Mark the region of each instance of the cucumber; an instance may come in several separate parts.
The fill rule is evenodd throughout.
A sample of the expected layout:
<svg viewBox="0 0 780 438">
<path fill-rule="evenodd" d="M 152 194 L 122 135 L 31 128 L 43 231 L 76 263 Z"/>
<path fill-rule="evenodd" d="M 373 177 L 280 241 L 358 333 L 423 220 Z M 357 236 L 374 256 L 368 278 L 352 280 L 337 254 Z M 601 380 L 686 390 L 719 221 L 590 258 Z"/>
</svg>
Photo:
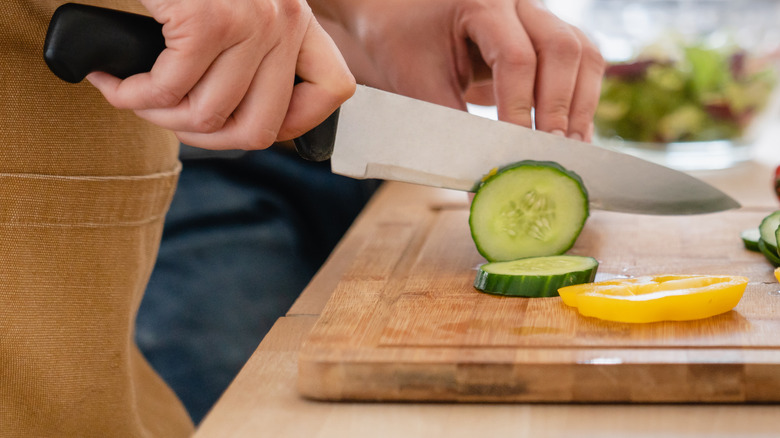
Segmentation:
<svg viewBox="0 0 780 438">
<path fill-rule="evenodd" d="M 775 267 L 780 267 L 780 256 L 778 256 L 776 249 L 770 248 L 768 244 L 761 238 L 758 243 L 759 250 L 771 264 Z"/>
<path fill-rule="evenodd" d="M 579 176 L 554 162 L 526 160 L 507 166 L 488 176 L 475 188 L 476 192 L 471 205 L 469 224 L 473 240 L 479 252 L 490 262 L 512 260 L 529 257 L 562 254 L 572 247 L 580 233 L 589 214 L 589 207 L 587 190 Z"/>
<path fill-rule="evenodd" d="M 780 228 L 779 226 L 775 232 L 775 242 L 780 242 Z M 776 245 L 774 253 L 776 255 L 780 255 L 780 247 L 779 249 Z"/>
<path fill-rule="evenodd" d="M 741 238 L 743 242 L 745 248 L 752 251 L 760 252 L 758 245 L 760 238 L 760 231 L 756 228 L 752 228 L 741 231 Z"/>
<path fill-rule="evenodd" d="M 778 240 L 777 242 L 776 232 L 780 224 L 780 209 L 766 216 L 762 221 L 759 226 L 760 239 L 764 241 L 765 245 L 777 255 Z"/>
<path fill-rule="evenodd" d="M 597 260 L 591 257 L 568 255 L 557 255 L 553 256 L 534 257 L 502 262 L 487 263 L 480 266 L 474 284 L 475 288 L 486 293 L 509 296 L 540 297 L 547 297 L 558 296 L 558 289 L 565 286 L 590 282 L 594 280 L 598 266 Z"/>
</svg>

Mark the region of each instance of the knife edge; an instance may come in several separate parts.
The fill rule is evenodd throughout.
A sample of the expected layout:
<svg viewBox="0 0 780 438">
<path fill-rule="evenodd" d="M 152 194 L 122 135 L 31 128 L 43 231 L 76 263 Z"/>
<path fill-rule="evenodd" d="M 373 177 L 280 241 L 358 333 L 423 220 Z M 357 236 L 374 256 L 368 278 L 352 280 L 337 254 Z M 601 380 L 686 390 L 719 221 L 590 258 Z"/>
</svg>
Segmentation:
<svg viewBox="0 0 780 438">
<path fill-rule="evenodd" d="M 471 191 L 475 185 L 475 181 L 468 179 L 464 179 L 452 178 L 440 175 L 436 175 L 421 171 L 392 165 L 377 163 L 368 163 L 365 172 L 362 176 L 352 175 L 344 175 L 359 179 L 370 178 L 387 180 L 402 181 L 410 183 L 455 190 L 464 191 Z"/>
</svg>

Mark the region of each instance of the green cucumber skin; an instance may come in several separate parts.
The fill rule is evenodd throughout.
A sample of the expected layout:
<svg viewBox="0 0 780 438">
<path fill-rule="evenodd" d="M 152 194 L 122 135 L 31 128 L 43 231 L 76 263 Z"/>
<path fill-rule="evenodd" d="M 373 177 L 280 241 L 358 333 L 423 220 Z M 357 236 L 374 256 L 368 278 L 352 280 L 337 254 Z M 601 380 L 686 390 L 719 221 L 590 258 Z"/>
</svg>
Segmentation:
<svg viewBox="0 0 780 438">
<path fill-rule="evenodd" d="M 596 270 L 587 270 L 553 277 L 549 276 L 526 276 L 522 281 L 514 280 L 508 280 L 504 278 L 493 279 L 483 271 L 479 271 L 474 283 L 474 287 L 483 292 L 494 295 L 506 296 L 527 297 L 531 298 L 538 297 L 557 297 L 559 288 L 566 286 L 591 282 L 595 279 Z"/>
<path fill-rule="evenodd" d="M 503 261 L 526 257 L 555 255 L 562 254 L 572 248 L 583 228 L 590 214 L 588 192 L 580 176 L 573 172 L 566 169 L 556 162 L 548 161 L 525 160 L 500 168 L 497 172 L 474 186 L 476 194 L 471 206 L 469 222 L 472 238 L 480 254 L 490 262 Z M 486 248 L 483 237 L 478 235 L 479 233 L 475 224 L 475 218 L 478 214 L 475 210 L 475 206 L 481 205 L 477 202 L 481 191 L 493 181 L 508 172 L 522 167 L 551 169 L 574 181 L 580 192 L 582 203 L 579 207 L 583 217 L 574 225 L 575 229 L 570 233 L 568 241 L 563 244 L 553 248 L 530 251 L 523 247 L 519 247 L 509 256 L 496 254 L 496 251 Z"/>
<path fill-rule="evenodd" d="M 766 216 L 761 222 L 759 226 L 760 237 L 768 247 L 776 252 L 777 250 L 777 244 L 776 231 L 780 225 L 780 209 Z"/>
<path fill-rule="evenodd" d="M 763 239 L 759 239 L 758 246 L 759 250 L 771 264 L 775 267 L 780 267 L 780 256 L 778 256 L 777 252 L 771 248 L 771 246 L 766 243 Z"/>
<path fill-rule="evenodd" d="M 523 160 L 502 167 L 497 169 L 495 173 L 486 179 L 475 184 L 471 191 L 476 193 L 479 189 L 491 180 L 495 178 L 503 172 L 515 168 L 525 166 L 531 166 L 550 167 L 560 171 L 560 172 L 564 173 L 577 181 L 586 197 L 587 198 L 588 194 L 587 190 L 580 176 L 574 172 L 565 168 L 558 163 L 553 161 L 529 160 Z"/>
<path fill-rule="evenodd" d="M 598 268 L 598 262 L 590 257 L 586 257 L 593 264 L 588 268 L 575 270 L 559 274 L 543 275 L 499 274 L 487 272 L 480 267 L 474 282 L 474 287 L 483 292 L 494 295 L 524 297 L 554 297 L 559 296 L 558 289 L 567 286 L 591 282 L 595 279 Z"/>
<path fill-rule="evenodd" d="M 775 242 L 780 242 L 780 226 L 776 229 L 775 234 Z M 774 254 L 776 255 L 780 255 L 780 250 L 777 245 L 774 248 Z"/>
<path fill-rule="evenodd" d="M 756 228 L 744 230 L 741 234 L 741 238 L 746 249 L 752 251 L 757 252 L 761 252 L 758 244 L 760 239 L 760 231 Z"/>
</svg>

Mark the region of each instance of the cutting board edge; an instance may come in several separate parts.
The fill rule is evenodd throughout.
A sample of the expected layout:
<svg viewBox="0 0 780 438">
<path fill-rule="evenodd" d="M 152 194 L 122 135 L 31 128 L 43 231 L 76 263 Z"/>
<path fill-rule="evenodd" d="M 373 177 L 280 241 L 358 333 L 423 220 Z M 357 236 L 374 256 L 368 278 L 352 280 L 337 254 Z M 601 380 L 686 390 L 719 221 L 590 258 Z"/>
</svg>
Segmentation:
<svg viewBox="0 0 780 438">
<path fill-rule="evenodd" d="M 325 401 L 358 401 L 517 402 L 532 403 L 539 402 L 704 403 L 780 402 L 780 352 L 759 349 L 741 351 L 741 358 L 718 359 L 719 349 L 683 349 L 679 362 L 659 362 L 651 350 L 642 355 L 650 360 L 621 360 L 618 349 L 605 349 L 592 352 L 605 353 L 604 357 L 572 363 L 563 358 L 534 363 L 519 363 L 504 359 L 493 362 L 476 360 L 452 363 L 450 359 L 413 361 L 358 361 L 320 360 L 302 350 L 298 364 L 298 392 L 303 398 Z"/>
</svg>

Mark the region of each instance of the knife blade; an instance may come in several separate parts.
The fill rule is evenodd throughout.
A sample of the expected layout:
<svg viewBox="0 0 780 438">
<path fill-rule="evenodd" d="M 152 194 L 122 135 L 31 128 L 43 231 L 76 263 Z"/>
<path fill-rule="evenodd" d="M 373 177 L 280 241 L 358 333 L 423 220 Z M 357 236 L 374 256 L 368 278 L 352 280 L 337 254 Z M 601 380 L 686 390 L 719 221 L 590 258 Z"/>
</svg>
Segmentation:
<svg viewBox="0 0 780 438">
<path fill-rule="evenodd" d="M 557 162 L 564 167 L 577 173 L 584 180 L 592 207 L 597 209 L 644 214 L 675 215 L 707 213 L 739 208 L 739 203 L 712 186 L 688 174 L 597 145 L 566 138 L 504 122 L 358 85 L 357 93 L 341 106 L 331 164 L 333 172 L 354 178 L 373 178 L 406 181 L 412 183 L 468 191 L 491 169 L 527 159 Z"/>
<path fill-rule="evenodd" d="M 294 141 L 300 156 L 317 161 L 330 159 L 332 172 L 354 178 L 377 178 L 468 191 L 492 169 L 526 159 L 554 161 L 580 175 L 588 191 L 592 208 L 641 214 L 675 215 L 711 213 L 740 207 L 739 203 L 712 186 L 687 174 L 600 146 L 565 138 L 504 122 L 492 120 L 462 111 L 359 85 L 354 95 L 317 128 Z M 44 57 L 52 72 L 68 82 L 79 82 L 90 72 L 99 70 L 125 77 L 148 70 L 164 47 L 160 42 L 161 25 L 149 17 L 84 5 L 66 4 L 57 9 L 51 20 L 44 48 Z"/>
</svg>

